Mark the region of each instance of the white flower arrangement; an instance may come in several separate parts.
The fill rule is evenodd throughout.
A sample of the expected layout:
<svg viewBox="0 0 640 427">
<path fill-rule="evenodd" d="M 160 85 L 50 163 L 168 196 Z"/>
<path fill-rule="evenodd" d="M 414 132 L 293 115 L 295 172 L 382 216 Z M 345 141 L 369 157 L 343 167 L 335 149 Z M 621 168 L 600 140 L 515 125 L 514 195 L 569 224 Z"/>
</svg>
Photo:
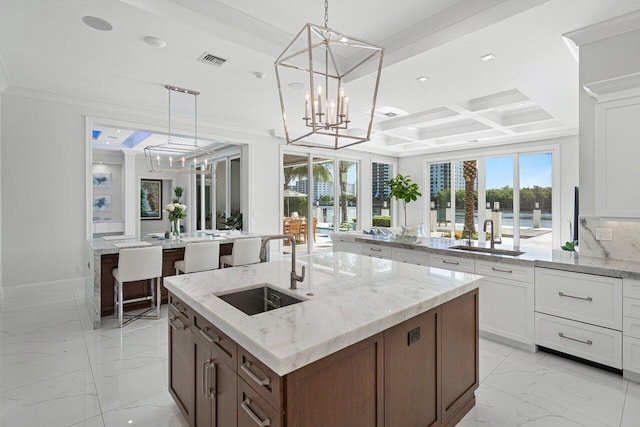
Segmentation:
<svg viewBox="0 0 640 427">
<path fill-rule="evenodd" d="M 170 203 L 166 205 L 165 210 L 168 214 L 168 219 L 173 222 L 178 219 L 185 218 L 186 216 L 186 212 L 187 206 L 178 202 L 174 203 Z"/>
</svg>

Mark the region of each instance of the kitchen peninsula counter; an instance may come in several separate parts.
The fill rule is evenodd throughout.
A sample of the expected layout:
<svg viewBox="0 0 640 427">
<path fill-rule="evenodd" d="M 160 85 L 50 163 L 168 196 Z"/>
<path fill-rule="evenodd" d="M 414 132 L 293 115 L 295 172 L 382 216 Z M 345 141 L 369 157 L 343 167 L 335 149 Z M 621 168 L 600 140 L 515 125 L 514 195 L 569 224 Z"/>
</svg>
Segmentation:
<svg viewBox="0 0 640 427">
<path fill-rule="evenodd" d="M 184 248 L 188 243 L 208 241 L 219 241 L 221 246 L 221 255 L 230 254 L 234 240 L 243 238 L 256 237 L 263 237 L 263 235 L 240 231 L 212 231 L 189 233 L 182 233 L 179 239 L 165 239 L 163 235 L 149 235 L 145 237 L 133 236 L 112 236 L 93 239 L 86 244 L 87 270 L 85 288 L 85 297 L 94 329 L 100 328 L 102 316 L 112 313 L 112 287 L 111 270 L 117 267 L 117 256 L 120 250 L 128 247 L 163 246 L 163 275 L 168 276 L 176 273 L 172 266 L 175 261 L 183 259 Z M 166 291 L 163 287 L 164 299 L 166 301 Z"/>
<path fill-rule="evenodd" d="M 350 425 L 336 414 L 351 404 L 364 405 L 360 415 L 367 425 L 413 425 L 398 421 L 433 408 L 432 415 L 439 425 L 451 425 L 473 406 L 477 377 L 478 352 L 477 290 L 481 277 L 475 275 L 402 263 L 341 252 L 331 252 L 298 257 L 297 273 L 306 266 L 306 277 L 296 290 L 289 290 L 291 263 L 288 259 L 240 267 L 169 277 L 164 282 L 170 293 L 170 390 L 187 418 L 199 419 L 197 400 L 202 393 L 211 400 L 223 399 L 222 367 L 237 372 L 238 397 L 256 391 L 266 399 L 267 405 L 256 398 L 231 399 L 237 407 L 238 422 L 249 413 L 255 422 L 268 416 L 272 425 L 315 425 L 322 420 L 330 425 Z M 301 302 L 253 315 L 248 315 L 224 301 L 219 296 L 265 285 L 298 298 Z M 203 335 L 213 347 L 211 358 L 196 363 Z M 421 402 L 408 412 L 400 407 L 413 399 Z M 306 414 L 306 409 L 322 407 L 336 409 Z M 184 387 L 184 377 L 194 377 L 193 384 Z M 335 388 L 333 392 L 323 393 L 321 384 Z M 217 398 L 206 391 L 210 388 L 218 391 Z M 195 344 L 196 357 L 189 353 Z M 348 399 L 339 403 L 329 399 Z"/>
</svg>

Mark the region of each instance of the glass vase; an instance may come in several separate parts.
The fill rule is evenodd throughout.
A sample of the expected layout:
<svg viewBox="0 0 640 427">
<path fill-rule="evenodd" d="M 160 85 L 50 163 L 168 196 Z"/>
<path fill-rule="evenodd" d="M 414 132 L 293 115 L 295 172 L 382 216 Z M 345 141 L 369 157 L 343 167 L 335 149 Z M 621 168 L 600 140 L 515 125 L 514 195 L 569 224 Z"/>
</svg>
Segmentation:
<svg viewBox="0 0 640 427">
<path fill-rule="evenodd" d="M 171 228 L 172 228 L 171 232 L 171 236 L 172 240 L 176 240 L 179 238 L 180 234 L 180 219 L 174 219 L 171 224 Z"/>
</svg>

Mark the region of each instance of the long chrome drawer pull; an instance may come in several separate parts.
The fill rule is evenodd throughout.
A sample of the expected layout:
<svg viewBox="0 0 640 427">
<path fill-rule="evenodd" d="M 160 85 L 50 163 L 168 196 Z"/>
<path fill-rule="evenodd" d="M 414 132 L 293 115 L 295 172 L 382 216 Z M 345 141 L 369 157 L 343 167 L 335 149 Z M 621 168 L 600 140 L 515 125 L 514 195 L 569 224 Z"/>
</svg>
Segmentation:
<svg viewBox="0 0 640 427">
<path fill-rule="evenodd" d="M 269 417 L 265 420 L 261 420 L 253 411 L 250 407 L 251 402 L 252 401 L 248 398 L 241 403 L 242 410 L 243 409 L 256 424 L 261 427 L 266 427 L 271 425 Z"/>
<path fill-rule="evenodd" d="M 566 294 L 564 292 L 560 291 L 558 293 L 559 296 L 564 297 L 572 298 L 587 301 L 593 301 L 593 298 L 591 297 L 582 297 Z"/>
<path fill-rule="evenodd" d="M 208 384 L 207 393 L 205 393 L 206 397 L 213 399 L 216 397 L 216 392 L 217 392 L 216 388 L 217 382 L 217 367 L 216 363 L 212 360 L 210 359 L 208 362 L 208 368 L 212 368 L 213 372 L 213 378 L 212 382 L 209 386 Z"/>
<path fill-rule="evenodd" d="M 380 252 L 383 250 L 379 248 L 370 248 L 371 251 Z"/>
<path fill-rule="evenodd" d="M 170 317 L 169 320 L 169 324 L 173 329 L 178 330 L 184 330 L 184 324 L 174 317 Z M 176 322 L 176 321 L 181 323 L 181 326 L 177 326 L 173 323 Z"/>
<path fill-rule="evenodd" d="M 262 386 L 266 386 L 270 385 L 270 378 L 268 377 L 264 379 L 261 379 L 250 370 L 251 362 L 247 361 L 241 365 L 241 369 L 253 380 L 257 383 Z"/>
<path fill-rule="evenodd" d="M 513 273 L 513 271 L 512 270 L 496 268 L 497 267 L 492 267 L 492 271 L 508 273 Z"/>
<path fill-rule="evenodd" d="M 200 329 L 198 328 L 200 334 L 211 343 L 216 343 L 220 341 L 220 338 L 217 336 L 212 337 L 207 334 L 203 329 Z"/>
<path fill-rule="evenodd" d="M 202 377 L 202 391 L 203 395 L 207 396 L 207 393 L 209 389 L 208 382 L 209 375 L 208 374 L 207 375 L 210 364 L 209 365 L 210 360 L 205 360 L 207 361 L 203 362 L 202 371 L 203 376 Z"/>
<path fill-rule="evenodd" d="M 455 261 L 454 263 L 454 261 L 442 260 L 442 262 L 446 264 L 459 265 L 459 262 Z"/>
<path fill-rule="evenodd" d="M 564 335 L 564 333 L 560 332 L 558 333 L 559 337 L 574 341 L 582 343 L 589 345 L 591 345 L 594 343 L 590 340 L 583 340 L 575 338 L 574 338 Z"/>
<path fill-rule="evenodd" d="M 177 302 L 175 304 L 171 303 L 170 306 L 172 308 L 180 313 L 182 313 L 186 312 L 186 309 L 184 307 L 180 308 L 181 304 Z"/>
</svg>

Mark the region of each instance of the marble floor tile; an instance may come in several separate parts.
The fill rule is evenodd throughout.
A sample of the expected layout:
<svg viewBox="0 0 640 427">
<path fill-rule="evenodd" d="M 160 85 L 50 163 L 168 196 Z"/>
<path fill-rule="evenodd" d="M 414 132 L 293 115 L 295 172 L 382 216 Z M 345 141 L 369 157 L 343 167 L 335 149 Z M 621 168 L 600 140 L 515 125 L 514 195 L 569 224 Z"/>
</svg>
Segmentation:
<svg viewBox="0 0 640 427">
<path fill-rule="evenodd" d="M 158 427 L 188 427 L 188 422 L 183 416 L 170 395 L 167 390 L 142 399 L 104 413 L 105 427 L 135 426 Z"/>
<path fill-rule="evenodd" d="M 640 426 L 640 383 L 629 381 L 623 412 L 620 427 L 636 427 Z"/>
<path fill-rule="evenodd" d="M 627 387 L 627 381 L 613 374 L 599 372 L 593 375 L 607 379 L 600 380 L 576 371 L 563 368 L 564 362 L 556 361 L 557 367 L 547 360 L 552 355 L 526 355 L 515 352 L 504 361 L 485 379 L 484 384 L 518 397 L 553 413 L 559 413 L 568 418 L 586 425 L 598 425 L 619 426 Z"/>
<path fill-rule="evenodd" d="M 0 355 L 0 391 L 5 391 L 31 384 L 90 367 L 84 337 L 80 336 L 74 339 L 33 347 L 33 343 L 2 345 L 3 349 L 7 354 Z"/>
<path fill-rule="evenodd" d="M 168 390 L 168 372 L 167 347 L 163 345 L 156 348 L 129 358 L 124 358 L 92 367 L 102 410 L 106 412 L 120 407 L 157 393 L 163 390 Z"/>
<path fill-rule="evenodd" d="M 72 424 L 71 427 L 105 427 L 105 426 L 102 414 L 94 417 L 81 421 L 78 423 Z"/>
<path fill-rule="evenodd" d="M 509 427 L 522 426 L 557 427 L 577 427 L 583 425 L 561 415 L 553 413 L 519 398 L 482 384 L 476 392 L 476 405 L 463 419 L 457 427 Z"/>
<path fill-rule="evenodd" d="M 497 367 L 513 352 L 513 348 L 497 342 L 481 338 L 480 341 L 479 364 L 480 372 L 480 380 L 481 382 Z"/>
<path fill-rule="evenodd" d="M 5 426 L 66 426 L 100 415 L 101 411 L 92 374 L 90 369 L 85 369 L 37 383 L 0 393 L 0 425 Z"/>
<path fill-rule="evenodd" d="M 99 330 L 93 330 L 85 333 L 85 339 L 90 360 L 93 366 L 125 358 L 130 358 L 144 352 L 155 349 L 161 345 L 166 345 L 168 342 L 168 326 L 166 320 L 161 320 L 150 323 L 147 323 L 142 326 L 135 329 L 121 328 L 103 328 Z M 168 353 L 164 356 L 168 357 Z"/>
</svg>

